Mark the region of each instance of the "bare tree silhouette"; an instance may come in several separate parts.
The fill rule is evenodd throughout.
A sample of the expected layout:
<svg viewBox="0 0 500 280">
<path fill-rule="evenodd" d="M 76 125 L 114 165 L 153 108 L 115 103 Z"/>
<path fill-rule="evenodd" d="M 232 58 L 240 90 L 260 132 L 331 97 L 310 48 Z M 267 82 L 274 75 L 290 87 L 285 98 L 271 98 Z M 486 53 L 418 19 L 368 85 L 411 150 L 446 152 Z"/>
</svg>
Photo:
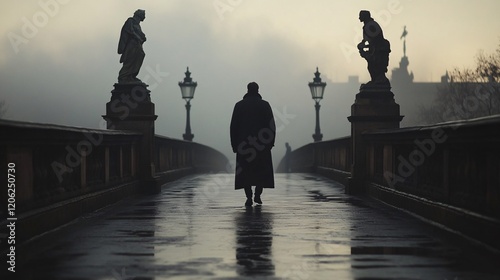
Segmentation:
<svg viewBox="0 0 500 280">
<path fill-rule="evenodd" d="M 475 68 L 454 69 L 447 77 L 447 82 L 443 85 L 438 87 L 438 93 L 433 106 L 429 107 L 420 107 L 420 113 L 421 121 L 428 124 L 447 121 L 468 119 L 500 114 L 500 44 L 495 53 L 485 55 L 484 51 L 479 51 L 476 57 L 476 64 Z"/>
</svg>

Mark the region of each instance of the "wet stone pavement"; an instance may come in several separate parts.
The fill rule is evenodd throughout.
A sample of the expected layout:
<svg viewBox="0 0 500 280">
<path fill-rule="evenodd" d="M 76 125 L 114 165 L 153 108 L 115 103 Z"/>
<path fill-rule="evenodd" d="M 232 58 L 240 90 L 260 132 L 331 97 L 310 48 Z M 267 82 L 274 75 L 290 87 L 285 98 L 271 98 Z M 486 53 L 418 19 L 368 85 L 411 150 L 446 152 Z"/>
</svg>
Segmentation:
<svg viewBox="0 0 500 280">
<path fill-rule="evenodd" d="M 26 279 L 231 279 L 239 278 L 256 279 L 457 279 L 500 279 L 500 259 L 462 245 L 448 234 L 409 215 L 373 200 L 345 195 L 343 186 L 331 180 L 307 174 L 276 174 L 276 189 L 264 189 L 262 206 L 244 207 L 244 192 L 233 190 L 233 174 L 213 174 L 190 176 L 165 185 L 160 195 L 131 198 L 81 218 L 77 221 L 40 238 L 23 248 L 22 253 L 30 259 L 16 270 Z"/>
</svg>

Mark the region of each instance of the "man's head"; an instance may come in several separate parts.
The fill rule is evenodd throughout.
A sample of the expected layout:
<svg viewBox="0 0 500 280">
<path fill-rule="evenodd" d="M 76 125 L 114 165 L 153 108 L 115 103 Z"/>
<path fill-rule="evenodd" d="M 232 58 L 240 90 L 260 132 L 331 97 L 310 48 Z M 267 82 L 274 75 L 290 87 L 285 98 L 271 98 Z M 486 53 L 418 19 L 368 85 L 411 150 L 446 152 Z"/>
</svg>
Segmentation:
<svg viewBox="0 0 500 280">
<path fill-rule="evenodd" d="M 359 14 L 359 20 L 362 22 L 367 21 L 365 20 L 371 19 L 371 15 L 369 11 L 365 10 L 361 10 Z"/>
<path fill-rule="evenodd" d="M 139 9 L 134 12 L 134 17 L 135 17 L 142 21 L 145 19 L 145 10 Z"/>
<path fill-rule="evenodd" d="M 249 93 L 258 93 L 259 91 L 259 87 L 257 83 L 256 82 L 252 82 L 247 85 L 248 94 Z"/>
</svg>

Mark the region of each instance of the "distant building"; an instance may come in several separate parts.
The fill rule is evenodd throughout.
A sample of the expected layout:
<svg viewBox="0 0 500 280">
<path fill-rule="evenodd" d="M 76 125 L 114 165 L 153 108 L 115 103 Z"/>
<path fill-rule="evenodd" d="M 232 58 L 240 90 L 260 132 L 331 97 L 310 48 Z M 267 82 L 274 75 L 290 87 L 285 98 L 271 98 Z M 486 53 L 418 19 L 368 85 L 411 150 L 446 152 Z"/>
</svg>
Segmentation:
<svg viewBox="0 0 500 280">
<path fill-rule="evenodd" d="M 403 32 L 400 38 L 403 40 L 403 56 L 399 63 L 399 67 L 392 69 L 391 81 L 392 89 L 395 96 L 396 102 L 400 104 L 401 114 L 405 115 L 405 116 L 401 124 L 403 126 L 412 126 L 420 124 L 422 117 L 420 111 L 420 107 L 431 107 L 437 96 L 439 86 L 443 87 L 449 80 L 448 73 L 441 78 L 441 82 L 414 82 L 414 75 L 408 71 L 409 61 L 408 57 L 406 54 L 406 38 L 408 34 L 405 25 Z"/>
<path fill-rule="evenodd" d="M 407 56 L 403 56 L 399 64 L 399 68 L 394 68 L 392 71 L 392 81 L 396 82 L 396 81 L 401 84 L 409 84 L 413 83 L 414 76 L 412 71 L 410 74 L 408 71 L 409 60 Z"/>
<path fill-rule="evenodd" d="M 438 88 L 443 86 L 450 81 L 449 80 L 448 73 L 441 77 L 441 82 L 413 82 L 414 75 L 408 71 L 409 61 L 408 57 L 404 55 L 399 63 L 399 67 L 392 70 L 391 82 L 392 90 L 395 95 L 396 102 L 400 104 L 401 114 L 405 116 L 401 124 L 403 126 L 412 126 L 421 124 L 420 108 L 423 106 L 426 107 L 431 107 L 436 98 L 438 92 Z"/>
</svg>

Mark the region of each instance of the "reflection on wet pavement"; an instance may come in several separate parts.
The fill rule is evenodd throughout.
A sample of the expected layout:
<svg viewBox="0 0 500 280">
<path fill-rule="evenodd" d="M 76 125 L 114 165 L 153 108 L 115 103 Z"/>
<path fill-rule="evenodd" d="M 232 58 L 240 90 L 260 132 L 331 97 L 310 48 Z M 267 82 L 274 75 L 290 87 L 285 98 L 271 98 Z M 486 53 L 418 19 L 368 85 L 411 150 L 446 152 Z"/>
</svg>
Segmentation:
<svg viewBox="0 0 500 280">
<path fill-rule="evenodd" d="M 26 261 L 18 270 L 27 279 L 232 279 L 237 278 L 260 279 L 472 279 L 500 279 L 499 256 L 492 256 L 448 240 L 449 235 L 408 215 L 369 199 L 345 195 L 343 186 L 331 180 L 306 174 L 276 174 L 276 189 L 266 189 L 263 194 L 264 206 L 244 207 L 245 198 L 243 191 L 233 191 L 233 174 L 213 174 L 187 177 L 164 186 L 161 195 L 132 198 L 82 218 L 74 223 L 36 240 L 20 251 Z"/>
<path fill-rule="evenodd" d="M 270 276 L 274 275 L 274 266 L 272 256 L 272 223 L 272 213 L 267 213 L 262 211 L 262 207 L 258 206 L 254 207 L 246 207 L 244 212 L 239 213 L 236 217 L 235 221 L 236 237 L 236 258 L 238 266 L 237 273 L 242 276 Z"/>
</svg>

